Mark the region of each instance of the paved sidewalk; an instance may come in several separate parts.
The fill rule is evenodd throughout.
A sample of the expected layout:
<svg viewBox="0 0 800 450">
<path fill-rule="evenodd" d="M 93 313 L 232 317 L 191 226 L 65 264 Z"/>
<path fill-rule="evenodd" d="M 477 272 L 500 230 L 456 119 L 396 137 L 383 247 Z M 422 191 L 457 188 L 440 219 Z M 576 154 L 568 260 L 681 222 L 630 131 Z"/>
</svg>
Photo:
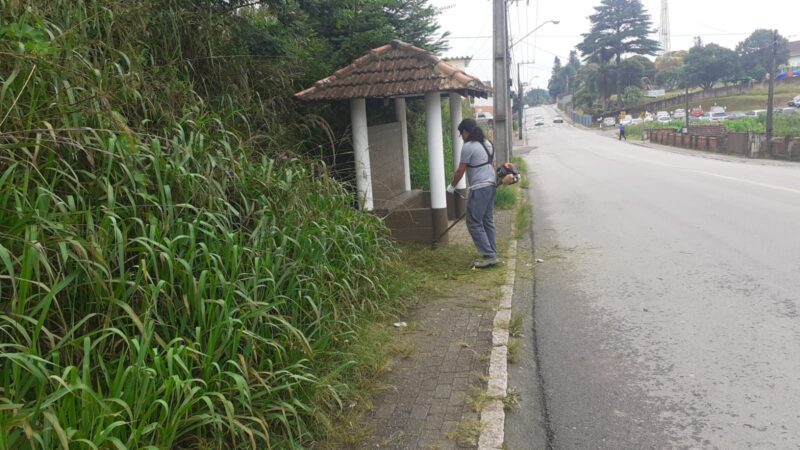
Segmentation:
<svg viewBox="0 0 800 450">
<path fill-rule="evenodd" d="M 411 352 L 406 357 L 398 356 L 393 360 L 384 381 L 386 387 L 375 401 L 373 411 L 365 423 L 372 433 L 358 448 L 420 449 L 431 450 L 475 447 L 480 429 L 480 416 L 470 399 L 486 387 L 492 341 L 492 329 L 497 305 L 498 289 L 480 288 L 465 284 L 440 296 L 421 303 L 404 319 L 408 324 L 408 329 L 397 329 L 398 339 L 406 339 Z M 499 243 L 507 241 L 511 233 L 512 211 L 496 211 L 495 216 Z M 473 246 L 463 221 L 450 230 L 450 245 Z M 481 276 L 481 271 L 476 271 L 474 276 Z M 505 265 L 501 267 L 493 270 L 505 270 Z"/>
</svg>

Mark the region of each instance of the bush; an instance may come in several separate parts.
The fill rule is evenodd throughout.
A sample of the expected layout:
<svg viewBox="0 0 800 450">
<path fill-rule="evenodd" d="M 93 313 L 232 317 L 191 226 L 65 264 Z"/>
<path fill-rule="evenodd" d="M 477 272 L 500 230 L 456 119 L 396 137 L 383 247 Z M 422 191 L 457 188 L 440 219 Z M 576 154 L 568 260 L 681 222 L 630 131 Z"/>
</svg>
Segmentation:
<svg viewBox="0 0 800 450">
<path fill-rule="evenodd" d="M 384 271 L 396 252 L 378 218 L 352 209 L 353 196 L 327 174 L 327 167 L 293 156 L 308 121 L 293 128 L 278 126 L 284 104 L 280 98 L 253 98 L 250 82 L 283 84 L 265 63 L 216 61 L 211 54 L 236 54 L 238 15 L 209 14 L 185 1 L 114 2 L 57 0 L 31 3 L 25 13 L 9 14 L 13 6 L 0 0 L 1 33 L 0 158 L 0 335 L 0 448 L 283 448 L 308 446 L 321 416 L 346 406 L 357 361 L 348 351 L 359 332 L 359 321 L 389 304 Z"/>
</svg>

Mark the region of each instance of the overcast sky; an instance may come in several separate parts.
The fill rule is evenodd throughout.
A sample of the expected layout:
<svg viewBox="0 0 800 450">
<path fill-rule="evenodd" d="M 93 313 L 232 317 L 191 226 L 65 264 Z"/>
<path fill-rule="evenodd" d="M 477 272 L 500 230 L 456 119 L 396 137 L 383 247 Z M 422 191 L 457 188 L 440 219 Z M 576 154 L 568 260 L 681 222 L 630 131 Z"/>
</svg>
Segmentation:
<svg viewBox="0 0 800 450">
<path fill-rule="evenodd" d="M 794 0 L 669 0 L 669 9 L 672 50 L 689 49 L 694 36 L 701 36 L 704 43 L 713 42 L 732 49 L 757 28 L 776 29 L 791 41 L 800 39 L 800 2 Z M 559 25 L 547 24 L 512 49 L 513 62 L 535 62 L 522 66 L 522 80 L 534 87 L 546 88 L 555 54 L 565 60 L 572 49 L 582 40 L 581 35 L 590 29 L 589 17 L 594 11 L 593 7 L 600 4 L 600 0 L 521 0 L 510 5 L 509 10 L 511 24 L 510 29 L 513 42 L 546 20 L 560 20 Z M 492 41 L 492 0 L 429 0 L 431 4 L 444 9 L 439 18 L 440 29 L 451 32 L 450 49 L 443 56 L 472 56 L 473 60 L 466 71 L 487 81 L 492 79 Z M 660 27 L 660 0 L 642 0 L 655 28 Z M 511 71 L 516 83 L 516 69 Z M 655 33 L 652 38 L 658 40 Z"/>
</svg>

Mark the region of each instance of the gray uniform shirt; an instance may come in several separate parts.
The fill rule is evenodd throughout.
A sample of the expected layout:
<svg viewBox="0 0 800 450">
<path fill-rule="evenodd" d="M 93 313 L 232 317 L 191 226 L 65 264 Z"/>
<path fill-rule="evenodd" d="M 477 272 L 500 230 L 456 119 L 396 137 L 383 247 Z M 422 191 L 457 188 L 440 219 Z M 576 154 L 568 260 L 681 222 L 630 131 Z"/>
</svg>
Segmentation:
<svg viewBox="0 0 800 450">
<path fill-rule="evenodd" d="M 492 164 L 488 164 L 477 167 L 469 167 L 480 165 L 486 163 L 489 159 L 484 148 L 480 143 L 474 141 L 464 142 L 461 154 L 460 162 L 467 164 L 466 174 L 469 187 L 473 190 L 479 189 L 491 186 L 495 186 L 496 182 L 495 177 L 495 172 Z M 483 141 L 490 155 L 494 156 L 494 151 L 490 141 Z"/>
</svg>

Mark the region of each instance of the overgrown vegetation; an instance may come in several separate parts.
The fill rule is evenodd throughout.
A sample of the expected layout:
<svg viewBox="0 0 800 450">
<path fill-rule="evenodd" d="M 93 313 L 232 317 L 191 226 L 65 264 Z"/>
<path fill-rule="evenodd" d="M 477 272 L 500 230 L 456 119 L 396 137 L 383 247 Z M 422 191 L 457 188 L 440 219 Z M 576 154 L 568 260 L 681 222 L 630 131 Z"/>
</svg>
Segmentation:
<svg viewBox="0 0 800 450">
<path fill-rule="evenodd" d="M 696 122 L 691 122 L 690 125 L 722 124 L 728 132 L 743 132 L 764 133 L 766 129 L 766 116 L 762 114 L 756 117 L 744 118 L 719 122 L 702 121 Z M 776 136 L 800 136 L 800 116 L 796 115 L 779 115 L 774 117 L 773 126 L 773 134 Z M 666 129 L 681 130 L 685 125 L 685 121 L 679 120 L 674 120 L 668 123 L 650 122 L 642 124 L 632 125 L 626 126 L 626 135 L 632 139 L 642 139 L 647 129 Z"/>
<path fill-rule="evenodd" d="M 304 159 L 308 154 L 328 160 L 343 138 L 290 100 L 292 92 L 327 74 L 337 64 L 395 36 L 423 46 L 430 38 L 429 17 L 426 2 L 368 2 L 358 11 L 345 2 L 261 2 L 258 8 L 239 8 L 247 1 L 147 0 L 124 2 L 107 0 L 0 0 L 0 234 L 0 448 L 300 448 L 314 445 L 352 401 L 359 381 L 376 369 L 359 349 L 369 337 L 364 324 L 394 308 L 394 283 L 389 274 L 396 251 L 378 218 L 354 210 L 351 192 L 330 176 L 325 164 Z M 352 23 L 370 27 L 367 31 L 353 30 Z M 320 111 L 335 119 L 335 107 Z"/>
</svg>

